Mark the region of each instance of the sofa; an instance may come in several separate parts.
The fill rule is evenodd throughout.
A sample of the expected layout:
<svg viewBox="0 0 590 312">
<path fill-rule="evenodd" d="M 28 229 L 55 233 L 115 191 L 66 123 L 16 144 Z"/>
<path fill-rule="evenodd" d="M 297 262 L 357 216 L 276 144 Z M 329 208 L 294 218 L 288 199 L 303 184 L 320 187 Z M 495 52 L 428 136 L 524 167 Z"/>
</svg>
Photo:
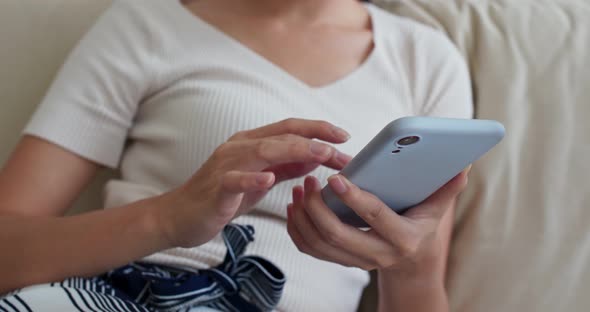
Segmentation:
<svg viewBox="0 0 590 312">
<path fill-rule="evenodd" d="M 501 144 L 474 165 L 468 188 L 461 196 L 457 207 L 447 280 L 452 311 L 581 311 L 590 306 L 590 297 L 586 294 L 590 279 L 590 155 L 590 1 L 580 0 L 376 0 L 376 4 L 394 13 L 434 27 L 448 35 L 464 56 L 470 68 L 474 93 L 476 118 L 500 120 L 506 126 L 507 136 Z M 17 142 L 21 130 L 43 95 L 68 52 L 101 12 L 109 5 L 110 0 L 45 1 L 23 0 L 0 1 L 0 165 Z M 117 172 L 104 170 L 73 207 L 73 214 L 101 207 L 101 186 Z M 363 311 L 374 311 L 377 293 L 372 282 L 359 309 Z"/>
</svg>

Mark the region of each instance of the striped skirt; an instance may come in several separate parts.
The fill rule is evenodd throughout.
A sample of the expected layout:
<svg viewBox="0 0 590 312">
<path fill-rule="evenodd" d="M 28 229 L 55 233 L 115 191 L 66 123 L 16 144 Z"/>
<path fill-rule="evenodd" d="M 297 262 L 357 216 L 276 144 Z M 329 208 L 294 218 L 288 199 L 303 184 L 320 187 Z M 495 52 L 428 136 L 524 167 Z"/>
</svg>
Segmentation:
<svg viewBox="0 0 590 312">
<path fill-rule="evenodd" d="M 72 278 L 56 283 L 32 286 L 15 291 L 0 298 L 0 312 L 9 311 L 151 311 L 241 311 L 248 312 L 271 311 L 276 307 L 280 299 L 285 281 L 285 276 L 275 265 L 260 257 L 243 255 L 245 248 L 254 238 L 254 229 L 250 226 L 230 224 L 223 230 L 223 238 L 228 250 L 224 260 L 218 267 L 202 270 L 182 269 L 144 263 L 134 263 L 93 278 Z"/>
</svg>

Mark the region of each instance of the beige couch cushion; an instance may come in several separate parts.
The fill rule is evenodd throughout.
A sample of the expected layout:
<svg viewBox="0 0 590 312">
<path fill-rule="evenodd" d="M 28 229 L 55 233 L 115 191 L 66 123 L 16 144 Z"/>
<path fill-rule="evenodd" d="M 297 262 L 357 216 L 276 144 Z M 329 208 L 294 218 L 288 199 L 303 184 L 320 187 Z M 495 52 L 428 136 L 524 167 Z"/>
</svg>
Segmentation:
<svg viewBox="0 0 590 312">
<path fill-rule="evenodd" d="M 60 0 L 9 0 L 0 2 L 0 146 L 0 165 L 4 162 L 19 138 L 22 128 L 41 99 L 67 54 L 96 18 L 109 4 L 111 0 L 78 0 L 74 1 Z M 101 186 L 106 176 L 110 174 L 105 172 L 101 176 L 80 199 L 76 205 L 78 210 L 98 207 Z"/>
<path fill-rule="evenodd" d="M 501 145 L 475 166 L 468 190 L 461 199 L 456 219 L 448 283 L 453 311 L 477 312 L 494 311 L 587 311 L 590 306 L 590 208 L 590 55 L 590 2 L 583 0 L 558 1 L 538 0 L 475 1 L 463 0 L 379 1 L 392 12 L 410 17 L 445 30 L 468 58 L 474 84 L 477 117 L 501 120 L 507 127 L 507 137 Z"/>
</svg>

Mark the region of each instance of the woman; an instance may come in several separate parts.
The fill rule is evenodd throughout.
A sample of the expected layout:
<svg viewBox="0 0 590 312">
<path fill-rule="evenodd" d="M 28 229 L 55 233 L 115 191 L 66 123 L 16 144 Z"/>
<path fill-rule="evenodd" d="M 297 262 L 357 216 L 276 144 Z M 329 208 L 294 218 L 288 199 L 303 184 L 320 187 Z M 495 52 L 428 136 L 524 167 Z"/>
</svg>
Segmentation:
<svg viewBox="0 0 590 312">
<path fill-rule="evenodd" d="M 447 311 L 443 279 L 454 200 L 466 182 L 466 173 L 461 174 L 424 203 L 399 217 L 372 195 L 361 191 L 336 173 L 390 120 L 407 115 L 471 117 L 471 102 L 468 74 L 464 62 L 444 35 L 355 0 L 255 0 L 141 1 L 121 0 L 114 3 L 72 53 L 0 175 L 0 243 L 5 251 L 0 259 L 0 293 L 77 276 L 91 277 L 110 271 L 109 282 L 149 280 L 152 294 L 165 282 L 171 268 L 206 269 L 223 263 L 233 266 L 251 237 L 251 228 L 238 227 L 224 231 L 226 240 L 219 235 L 230 222 L 254 226 L 257 241 L 249 243 L 247 253 L 265 258 L 283 271 L 286 278 L 282 300 L 256 304 L 252 309 L 296 311 L 353 311 L 368 280 L 367 270 L 378 269 L 381 311 Z M 119 167 L 122 179 L 109 182 L 105 190 L 105 210 L 74 217 L 61 217 L 100 166 Z M 330 176 L 328 183 L 373 229 L 367 233 L 342 224 L 320 201 L 319 186 Z M 51 289 L 53 302 L 59 293 L 79 310 L 106 299 L 80 290 L 96 289 L 102 279 L 71 280 Z M 194 278 L 206 276 L 224 287 L 214 301 L 197 297 L 191 305 L 230 310 L 232 278 L 224 285 L 225 271 L 217 269 L 182 275 Z M 3 299 L 13 305 L 33 306 L 51 286 L 40 285 Z M 127 297 L 113 290 L 103 295 L 123 298 L 117 304 L 132 305 L 143 293 Z M 281 274 L 270 265 L 265 277 L 282 287 Z M 235 244 L 231 238 L 246 237 Z"/>
</svg>

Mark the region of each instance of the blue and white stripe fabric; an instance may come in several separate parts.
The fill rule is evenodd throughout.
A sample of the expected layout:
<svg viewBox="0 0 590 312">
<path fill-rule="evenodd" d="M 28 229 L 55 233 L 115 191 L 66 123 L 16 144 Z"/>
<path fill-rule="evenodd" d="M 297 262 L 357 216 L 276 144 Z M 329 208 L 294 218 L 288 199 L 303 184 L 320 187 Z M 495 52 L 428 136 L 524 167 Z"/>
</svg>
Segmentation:
<svg viewBox="0 0 590 312">
<path fill-rule="evenodd" d="M 189 270 L 144 263 L 133 263 L 94 278 L 71 278 L 62 282 L 33 286 L 19 290 L 0 298 L 0 312 L 11 311 L 163 311 L 169 312 L 184 311 L 239 311 L 249 312 L 270 311 L 274 309 L 280 300 L 286 277 L 275 265 L 260 257 L 243 255 L 246 247 L 254 238 L 254 228 L 247 225 L 230 224 L 224 228 L 223 238 L 228 250 L 224 260 L 218 267 L 202 270 Z"/>
</svg>

